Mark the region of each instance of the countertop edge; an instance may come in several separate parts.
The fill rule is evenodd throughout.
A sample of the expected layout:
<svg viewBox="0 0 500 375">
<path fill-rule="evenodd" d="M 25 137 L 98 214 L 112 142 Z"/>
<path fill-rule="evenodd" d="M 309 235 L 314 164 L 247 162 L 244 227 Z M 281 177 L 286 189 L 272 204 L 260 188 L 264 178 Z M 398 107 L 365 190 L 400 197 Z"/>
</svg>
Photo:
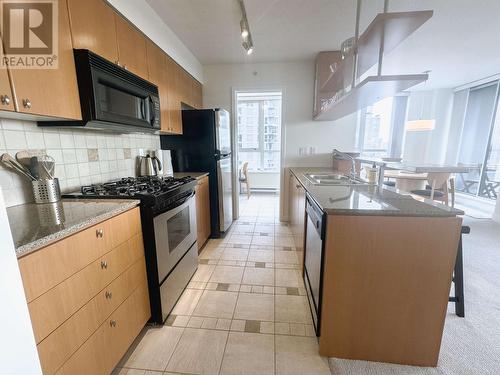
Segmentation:
<svg viewBox="0 0 500 375">
<path fill-rule="evenodd" d="M 62 230 L 16 248 L 15 252 L 18 259 L 23 257 L 53 243 L 70 236 L 87 228 L 125 212 L 130 210 L 136 207 L 140 204 L 140 200 L 130 200 L 130 201 L 121 203 L 119 206 L 107 212 L 73 225 L 67 228 L 62 229 Z"/>
</svg>

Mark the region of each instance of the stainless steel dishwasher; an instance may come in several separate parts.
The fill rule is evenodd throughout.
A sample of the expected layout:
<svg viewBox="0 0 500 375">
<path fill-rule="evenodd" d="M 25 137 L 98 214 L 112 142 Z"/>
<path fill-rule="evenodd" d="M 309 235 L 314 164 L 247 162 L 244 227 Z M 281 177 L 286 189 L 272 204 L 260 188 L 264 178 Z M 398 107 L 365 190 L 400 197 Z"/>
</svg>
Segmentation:
<svg viewBox="0 0 500 375">
<path fill-rule="evenodd" d="M 326 222 L 324 212 L 314 201 L 307 193 L 306 200 L 306 211 L 307 217 L 306 224 L 304 274 L 305 285 L 317 337 L 320 337 L 321 306 L 322 292 L 323 268 L 323 261 L 325 226 Z"/>
</svg>

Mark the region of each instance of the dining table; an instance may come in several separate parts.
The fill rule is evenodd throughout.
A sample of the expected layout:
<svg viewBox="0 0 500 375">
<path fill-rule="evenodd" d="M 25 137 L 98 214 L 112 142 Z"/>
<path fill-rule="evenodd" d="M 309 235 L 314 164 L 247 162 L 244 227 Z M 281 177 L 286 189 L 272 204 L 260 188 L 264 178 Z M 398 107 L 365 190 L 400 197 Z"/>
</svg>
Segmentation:
<svg viewBox="0 0 500 375">
<path fill-rule="evenodd" d="M 396 189 L 409 192 L 413 190 L 420 190 L 425 188 L 427 181 L 427 173 L 416 173 L 408 172 L 401 170 L 385 170 L 384 176 L 386 179 L 395 180 L 395 187 Z"/>
<path fill-rule="evenodd" d="M 379 177 L 381 180 L 387 178 L 396 180 L 396 189 L 408 192 L 426 189 L 427 185 L 430 185 L 432 191 L 439 189 L 444 188 L 446 196 L 445 200 L 447 203 L 448 191 L 452 195 L 452 207 L 454 204 L 455 185 L 452 177 L 456 173 L 466 173 L 470 171 L 470 166 L 448 164 L 426 163 L 399 161 L 389 161 L 384 158 L 365 157 L 361 156 L 355 159 L 360 163 L 365 164 L 371 164 L 379 167 L 380 174 Z"/>
</svg>

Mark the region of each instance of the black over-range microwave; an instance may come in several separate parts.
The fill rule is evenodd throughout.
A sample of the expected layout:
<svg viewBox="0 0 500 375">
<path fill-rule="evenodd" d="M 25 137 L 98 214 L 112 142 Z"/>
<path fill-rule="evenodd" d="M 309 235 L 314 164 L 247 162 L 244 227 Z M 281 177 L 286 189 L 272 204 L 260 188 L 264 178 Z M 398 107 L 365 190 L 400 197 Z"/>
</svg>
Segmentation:
<svg viewBox="0 0 500 375">
<path fill-rule="evenodd" d="M 39 121 L 40 126 L 76 126 L 124 133 L 133 132 L 156 132 L 160 130 L 160 102 L 157 86 L 147 81 L 125 69 L 87 50 L 81 49 L 74 49 L 74 55 L 82 115 L 82 121 Z"/>
</svg>

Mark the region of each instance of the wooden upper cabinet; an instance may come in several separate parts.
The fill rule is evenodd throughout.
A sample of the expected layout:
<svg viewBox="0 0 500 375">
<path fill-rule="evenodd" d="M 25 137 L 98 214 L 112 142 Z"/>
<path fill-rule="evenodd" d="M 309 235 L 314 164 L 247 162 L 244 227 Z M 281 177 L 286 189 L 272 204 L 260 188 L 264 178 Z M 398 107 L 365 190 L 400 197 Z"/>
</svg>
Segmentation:
<svg viewBox="0 0 500 375">
<path fill-rule="evenodd" d="M 118 63 L 118 52 L 116 32 L 114 10 L 110 7 L 102 0 L 67 0 L 68 2 L 70 21 L 74 49 L 88 49 L 114 63 Z"/>
<path fill-rule="evenodd" d="M 181 67 L 179 67 L 180 81 L 180 86 L 181 102 L 182 102 L 190 106 L 192 106 L 192 84 L 190 75 Z"/>
<path fill-rule="evenodd" d="M 118 47 L 118 60 L 119 65 L 145 79 L 148 79 L 148 68 L 146 48 L 146 37 L 142 34 L 129 22 L 118 14 L 115 13 L 116 30 Z"/>
<path fill-rule="evenodd" d="M 57 59 L 58 67 L 54 69 L 10 69 L 12 85 L 15 89 L 17 108 L 19 112 L 70 119 L 81 119 L 81 112 L 74 60 L 66 1 L 62 0 L 59 3 L 58 16 L 58 46 Z"/>
<path fill-rule="evenodd" d="M 168 107 L 170 123 L 170 128 L 169 132 L 176 134 L 182 134 L 182 124 L 181 101 L 181 96 L 179 88 L 180 86 L 180 67 L 176 64 L 174 60 L 167 55 L 166 57 L 167 67 L 168 91 L 168 99 L 169 105 Z"/>
<path fill-rule="evenodd" d="M 8 74 L 8 70 L 5 68 L 1 68 L 0 71 L 0 110 L 14 111 L 15 109 L 14 102 L 14 98 L 12 92 L 10 81 Z M 0 47 L 1 45 L 1 39 L 0 41 Z"/>
<path fill-rule="evenodd" d="M 193 107 L 200 109 L 203 107 L 202 85 L 201 83 L 194 79 L 193 80 Z"/>
<path fill-rule="evenodd" d="M 170 132 L 169 108 L 168 93 L 169 89 L 168 84 L 168 78 L 167 76 L 168 70 L 166 58 L 164 52 L 151 41 L 147 40 L 146 45 L 147 50 L 148 72 L 148 80 L 158 86 L 160 99 L 161 117 L 161 131 L 166 132 Z"/>
</svg>

